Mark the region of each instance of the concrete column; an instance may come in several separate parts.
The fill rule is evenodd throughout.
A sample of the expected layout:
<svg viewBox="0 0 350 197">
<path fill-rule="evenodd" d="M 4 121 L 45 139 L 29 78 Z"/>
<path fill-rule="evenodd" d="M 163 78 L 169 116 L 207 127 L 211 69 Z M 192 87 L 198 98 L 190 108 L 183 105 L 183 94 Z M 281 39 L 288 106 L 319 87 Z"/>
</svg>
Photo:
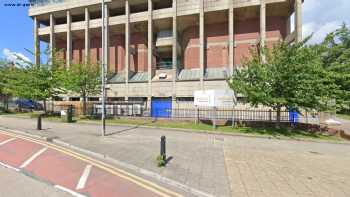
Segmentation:
<svg viewBox="0 0 350 197">
<path fill-rule="evenodd" d="M 72 58 L 72 41 L 71 28 L 71 24 L 72 20 L 70 11 L 68 9 L 66 13 L 67 15 L 67 41 L 66 58 L 66 64 L 67 68 L 69 68 L 71 64 Z"/>
<path fill-rule="evenodd" d="M 234 69 L 234 47 L 235 43 L 234 34 L 234 13 L 233 0 L 232 2 L 229 9 L 229 43 L 229 62 L 228 60 L 229 65 L 229 69 L 231 72 L 231 74 Z"/>
<path fill-rule="evenodd" d="M 173 72 L 172 71 L 173 79 L 172 77 L 173 85 L 172 91 L 173 89 L 172 96 L 174 100 L 176 97 L 176 89 L 177 71 L 177 60 L 178 56 L 177 51 L 177 14 L 177 0 L 173 0 L 173 6 L 172 4 L 173 10 L 173 23 L 172 31 L 173 29 L 172 36 L 172 45 L 173 43 L 172 52 L 172 58 L 173 64 L 172 68 Z"/>
<path fill-rule="evenodd" d="M 262 50 L 265 47 L 266 43 L 266 4 L 265 0 L 261 0 L 260 11 L 260 43 Z M 262 61 L 265 62 L 266 60 L 266 59 L 265 55 L 261 54 Z"/>
<path fill-rule="evenodd" d="M 109 59 L 110 52 L 109 51 L 109 40 L 110 42 L 109 35 L 109 11 L 108 4 L 105 4 L 105 8 L 104 6 L 105 12 L 105 25 L 106 23 L 105 30 L 105 36 L 104 34 L 105 40 L 105 50 L 104 48 L 105 53 L 104 60 L 106 68 L 106 70 L 109 74 L 110 72 L 114 73 L 115 72 L 115 68 L 110 68 Z"/>
<path fill-rule="evenodd" d="M 85 63 L 89 63 L 90 61 L 90 34 L 89 30 L 90 24 L 89 26 L 90 21 L 90 17 L 89 10 L 88 8 L 85 8 L 85 44 L 84 57 L 84 61 Z"/>
<path fill-rule="evenodd" d="M 39 24 L 37 17 L 35 15 L 34 20 L 33 32 L 34 36 L 34 54 L 35 58 L 34 59 L 34 64 L 36 65 L 40 65 L 40 42 L 38 33 L 39 29 L 38 31 L 40 25 Z"/>
<path fill-rule="evenodd" d="M 199 21 L 200 47 L 200 56 L 199 54 L 200 60 L 199 59 L 200 65 L 200 77 L 201 89 L 204 90 L 204 83 L 205 61 L 205 40 L 204 35 L 205 37 L 204 27 L 205 23 L 204 22 L 204 0 L 200 0 L 200 6 Z"/>
<path fill-rule="evenodd" d="M 127 0 L 125 0 L 125 12 L 126 16 L 125 27 L 125 75 L 126 91 L 126 95 L 125 100 L 128 100 L 129 92 L 128 81 L 129 83 L 129 75 L 130 57 L 130 12 L 129 1 Z"/>
<path fill-rule="evenodd" d="M 152 15 L 153 9 L 153 5 L 152 0 L 148 0 L 148 54 L 147 58 L 148 64 L 148 82 L 149 98 L 149 102 L 152 95 L 152 85 L 153 67 L 153 19 Z"/>
<path fill-rule="evenodd" d="M 54 52 L 55 54 L 55 30 L 54 32 L 55 24 L 55 20 L 53 15 L 51 12 L 50 17 L 50 41 L 49 45 L 50 55 L 50 63 L 52 64 L 55 57 L 53 56 L 55 56 Z"/>
<path fill-rule="evenodd" d="M 301 42 L 303 38 L 302 37 L 302 0 L 295 0 L 295 26 L 296 38 L 296 42 Z"/>
</svg>

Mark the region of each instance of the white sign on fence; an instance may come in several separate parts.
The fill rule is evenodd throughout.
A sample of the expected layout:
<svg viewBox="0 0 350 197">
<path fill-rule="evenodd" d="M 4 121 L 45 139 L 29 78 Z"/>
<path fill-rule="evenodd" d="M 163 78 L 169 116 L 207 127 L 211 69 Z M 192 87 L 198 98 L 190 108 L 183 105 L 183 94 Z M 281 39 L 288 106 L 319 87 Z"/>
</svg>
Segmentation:
<svg viewBox="0 0 350 197">
<path fill-rule="evenodd" d="M 235 106 L 237 100 L 236 99 L 234 91 L 230 90 L 207 90 L 203 91 L 195 91 L 194 94 L 194 104 L 195 106 L 204 107 L 231 107 Z"/>
</svg>

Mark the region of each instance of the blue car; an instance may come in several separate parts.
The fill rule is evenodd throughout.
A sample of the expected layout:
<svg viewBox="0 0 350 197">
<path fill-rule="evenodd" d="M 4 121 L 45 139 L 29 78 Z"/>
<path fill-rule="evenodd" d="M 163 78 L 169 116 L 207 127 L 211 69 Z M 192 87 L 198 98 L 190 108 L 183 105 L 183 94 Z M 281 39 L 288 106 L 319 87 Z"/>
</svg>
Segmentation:
<svg viewBox="0 0 350 197">
<path fill-rule="evenodd" d="M 18 108 L 26 109 L 37 110 L 42 110 L 43 108 L 42 104 L 39 103 L 31 100 L 23 99 L 19 99 L 15 101 L 16 104 Z"/>
</svg>

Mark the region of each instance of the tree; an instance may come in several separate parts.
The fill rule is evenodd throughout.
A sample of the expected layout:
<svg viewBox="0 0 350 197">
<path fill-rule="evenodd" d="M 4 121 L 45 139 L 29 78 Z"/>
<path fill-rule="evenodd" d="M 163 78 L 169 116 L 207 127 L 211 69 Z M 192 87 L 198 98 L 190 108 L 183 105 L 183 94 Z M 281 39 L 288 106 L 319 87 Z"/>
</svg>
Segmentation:
<svg viewBox="0 0 350 197">
<path fill-rule="evenodd" d="M 6 91 L 7 78 L 9 69 L 9 64 L 8 62 L 4 60 L 0 60 L 0 98 L 4 99 L 3 100 L 4 109 L 7 110 L 8 110 L 8 101 L 9 95 Z"/>
<path fill-rule="evenodd" d="M 21 98 L 38 101 L 44 101 L 44 110 L 46 113 L 46 101 L 58 95 L 62 92 L 60 81 L 58 78 L 58 74 L 62 67 L 59 61 L 52 61 L 51 64 L 49 59 L 45 64 L 38 65 L 22 60 L 26 64 L 22 65 L 16 65 L 9 69 L 7 79 L 5 86 L 6 92 L 7 92 L 14 96 Z M 20 59 L 22 57 L 17 57 Z"/>
<path fill-rule="evenodd" d="M 302 42 L 291 45 L 284 42 L 277 42 L 272 49 L 264 48 L 251 52 L 253 57 L 245 60 L 244 64 L 245 68 L 235 71 L 228 82 L 231 88 L 237 92 L 243 94 L 246 98 L 253 106 L 262 105 L 270 107 L 277 110 L 277 126 L 278 128 L 281 120 L 281 109 L 292 109 L 300 112 L 302 108 L 308 110 L 313 109 L 322 110 L 326 108 L 326 104 L 331 94 L 331 91 L 334 87 L 331 79 L 322 66 L 321 60 L 316 50 L 311 47 L 305 46 L 307 39 Z M 263 62 L 261 56 L 257 51 L 260 51 L 267 58 Z"/>
<path fill-rule="evenodd" d="M 61 81 L 63 81 L 63 87 L 68 91 L 79 94 L 83 100 L 83 114 L 86 115 L 87 111 L 87 105 L 86 107 L 87 97 L 89 96 L 100 93 L 100 84 L 101 84 L 99 67 L 97 65 L 91 64 L 72 64 L 68 69 L 61 73 Z"/>
<path fill-rule="evenodd" d="M 319 45 L 318 44 L 318 49 L 321 55 L 322 59 L 323 66 L 330 75 L 335 82 L 339 89 L 335 93 L 337 108 L 341 111 L 345 111 L 347 110 L 350 114 L 350 29 L 344 24 L 341 28 L 327 35 L 324 41 Z"/>
</svg>

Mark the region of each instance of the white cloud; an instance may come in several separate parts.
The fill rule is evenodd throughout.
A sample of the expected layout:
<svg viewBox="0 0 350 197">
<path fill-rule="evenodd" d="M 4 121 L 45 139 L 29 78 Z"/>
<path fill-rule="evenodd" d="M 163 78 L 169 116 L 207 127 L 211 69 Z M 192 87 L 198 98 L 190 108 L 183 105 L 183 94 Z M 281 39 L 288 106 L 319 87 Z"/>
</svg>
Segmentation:
<svg viewBox="0 0 350 197">
<path fill-rule="evenodd" d="M 315 22 L 313 22 L 307 23 L 303 25 L 303 36 L 304 38 L 312 34 L 313 34 L 313 36 L 309 42 L 310 44 L 314 44 L 322 42 L 327 35 L 328 34 L 332 32 L 341 27 L 342 23 L 343 22 L 337 21 L 333 21 L 322 24 L 319 24 Z"/>
<path fill-rule="evenodd" d="M 12 51 L 6 48 L 4 50 L 3 48 L 3 53 L 4 57 L 7 61 L 11 62 L 16 65 L 19 66 L 27 66 L 29 61 L 30 62 L 32 61 L 27 57 L 21 53 L 15 52 Z"/>
</svg>

